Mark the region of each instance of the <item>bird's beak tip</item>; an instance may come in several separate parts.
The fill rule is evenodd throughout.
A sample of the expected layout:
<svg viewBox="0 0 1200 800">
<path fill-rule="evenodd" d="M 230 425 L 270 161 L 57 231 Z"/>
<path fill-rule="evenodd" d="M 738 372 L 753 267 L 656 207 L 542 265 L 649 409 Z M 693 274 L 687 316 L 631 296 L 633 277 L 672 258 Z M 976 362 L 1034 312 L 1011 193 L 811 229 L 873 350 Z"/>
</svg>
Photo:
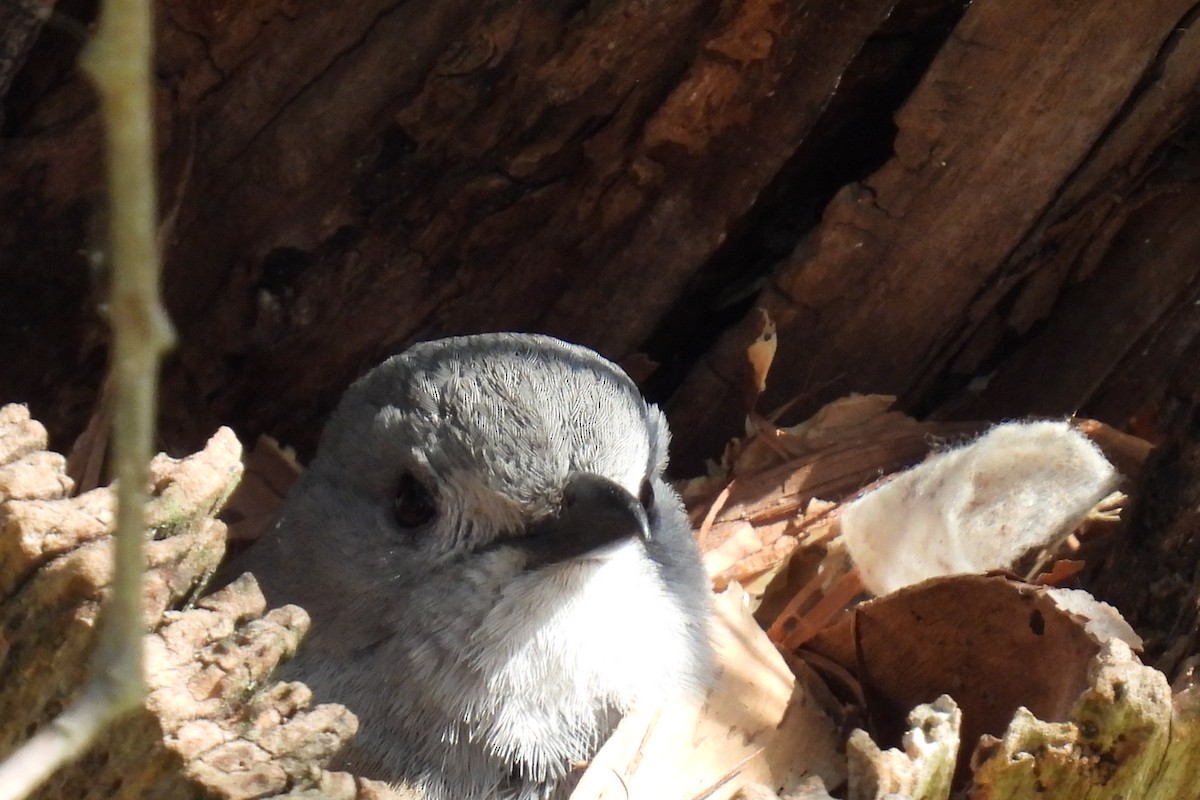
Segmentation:
<svg viewBox="0 0 1200 800">
<path fill-rule="evenodd" d="M 588 472 L 576 472 L 571 474 L 564 489 L 564 505 L 578 509 L 580 513 L 593 515 L 598 518 L 610 518 L 614 521 L 622 520 L 633 525 L 629 533 L 638 535 L 644 540 L 650 540 L 652 535 L 650 521 L 646 510 L 638 498 L 615 481 L 604 476 Z"/>
<path fill-rule="evenodd" d="M 598 474 L 580 471 L 570 475 L 564 487 L 560 512 L 542 523 L 540 530 L 526 546 L 538 555 L 535 560 L 541 563 L 559 562 L 592 556 L 621 542 L 635 537 L 647 542 L 652 540 L 652 526 L 647 511 L 637 497 L 613 480 Z"/>
</svg>

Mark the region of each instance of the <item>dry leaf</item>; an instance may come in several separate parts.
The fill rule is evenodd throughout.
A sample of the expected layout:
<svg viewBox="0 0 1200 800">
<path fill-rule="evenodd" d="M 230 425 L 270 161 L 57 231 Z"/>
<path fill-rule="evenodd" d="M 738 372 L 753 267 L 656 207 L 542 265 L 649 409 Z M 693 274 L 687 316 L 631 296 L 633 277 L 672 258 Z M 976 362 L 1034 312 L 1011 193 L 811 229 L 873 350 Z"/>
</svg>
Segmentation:
<svg viewBox="0 0 1200 800">
<path fill-rule="evenodd" d="M 228 527 L 231 542 L 247 542 L 256 540 L 270 523 L 292 484 L 298 479 L 303 470 L 296 461 L 294 453 L 282 447 L 270 436 L 260 436 L 254 447 L 245 459 L 245 473 L 237 489 L 227 502 L 221 516 Z"/>
<path fill-rule="evenodd" d="M 750 380 L 747 389 L 747 409 L 754 409 L 758 399 L 765 390 L 768 375 L 775 356 L 777 345 L 776 326 L 765 309 L 760 308 L 761 328 L 758 337 L 748 346 L 746 354 L 750 367 Z"/>
<path fill-rule="evenodd" d="M 1081 692 L 1087 687 L 1089 665 L 1104 643 L 1083 616 L 1061 607 L 1050 590 L 997 576 L 958 576 L 931 580 L 859 605 L 848 619 L 824 631 L 809 643 L 809 648 L 855 674 L 864 687 L 876 740 L 887 746 L 898 741 L 908 709 L 946 693 L 952 696 L 963 712 L 963 739 L 969 750 L 982 734 L 1000 734 L 1022 705 L 1044 720 L 1064 720 Z"/>
</svg>

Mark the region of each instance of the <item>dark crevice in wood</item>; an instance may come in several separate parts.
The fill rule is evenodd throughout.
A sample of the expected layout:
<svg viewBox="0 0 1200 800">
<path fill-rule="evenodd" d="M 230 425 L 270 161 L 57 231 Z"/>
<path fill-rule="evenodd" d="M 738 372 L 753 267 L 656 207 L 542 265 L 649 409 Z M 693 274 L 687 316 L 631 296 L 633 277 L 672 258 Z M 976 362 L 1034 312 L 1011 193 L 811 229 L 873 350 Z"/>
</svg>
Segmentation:
<svg viewBox="0 0 1200 800">
<path fill-rule="evenodd" d="M 823 209 L 842 186 L 867 178 L 889 158 L 896 130 L 893 117 L 965 10 L 966 2 L 902 1 L 847 68 L 815 127 L 760 195 L 750 212 L 729 231 L 726 241 L 696 273 L 676 304 L 665 315 L 641 349 L 660 365 L 643 387 L 652 400 L 666 402 L 720 334 L 749 311 L 773 270 L 818 222 Z"/>
</svg>

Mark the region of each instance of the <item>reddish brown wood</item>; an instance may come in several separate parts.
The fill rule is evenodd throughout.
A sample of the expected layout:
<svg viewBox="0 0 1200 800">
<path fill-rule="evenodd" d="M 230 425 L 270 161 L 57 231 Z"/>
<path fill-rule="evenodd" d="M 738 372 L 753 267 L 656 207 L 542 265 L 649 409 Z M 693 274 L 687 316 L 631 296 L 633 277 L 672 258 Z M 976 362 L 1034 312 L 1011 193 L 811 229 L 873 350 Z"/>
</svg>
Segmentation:
<svg viewBox="0 0 1200 800">
<path fill-rule="evenodd" d="M 781 322 L 781 354 L 772 372 L 765 409 L 801 394 L 795 417 L 848 390 L 898 392 L 909 410 L 973 418 L 1081 410 L 1118 424 L 1161 390 L 1170 366 L 1197 333 L 1195 239 L 1187 225 L 1197 203 L 1196 3 L 1178 0 L 1041 3 L 977 0 L 962 19 L 963 0 L 572 2 L 564 0 L 429 0 L 343 4 L 169 0 L 160 8 L 159 102 L 166 296 L 182 338 L 162 388 L 164 448 L 194 449 L 220 423 L 234 423 L 246 438 L 266 430 L 305 450 L 341 389 L 360 371 L 417 338 L 499 328 L 542 330 L 585 342 L 620 360 L 643 348 L 665 365 L 651 380 L 659 400 L 672 394 L 680 475 L 693 472 L 741 427 L 743 325 L 734 327 L 674 391 L 709 342 L 754 299 L 770 267 L 789 252 L 758 301 Z M 99 142 L 92 95 L 72 67 L 76 42 L 44 33 L 4 101 L 11 113 L 0 144 L 0 338 L 5 354 L 0 400 L 28 401 L 64 450 L 92 416 L 106 353 Z M 891 110 L 922 77 L 893 127 Z M 798 248 L 813 215 L 842 187 Z M 982 395 L 976 378 L 997 373 Z M 1138 250 L 1147 235 L 1163 245 Z"/>
<path fill-rule="evenodd" d="M 247 435 L 273 428 L 286 442 L 311 442 L 314 421 L 358 372 L 417 338 L 498 328 L 538 329 L 586 342 L 619 359 L 635 351 L 815 127 L 849 64 L 890 13 L 897 0 L 867 0 L 799 6 L 779 0 L 591 3 L 437 0 L 343 4 L 173 0 L 163 7 L 159 63 L 166 297 L 181 336 L 163 388 L 165 444 L 183 450 L 223 421 L 235 421 Z M 0 231 L 0 245 L 21 252 L 11 266 L 35 301 L 0 324 L 19 351 L 1 388 L 6 396 L 33 401 L 53 431 L 75 434 L 87 419 L 104 355 L 102 317 L 89 313 L 98 296 L 79 252 L 93 250 L 84 228 L 96 211 L 99 161 L 91 98 L 75 79 L 66 76 L 33 98 L 0 162 L 0 204 L 27 208 L 28 223 Z M 909 14 L 953 3 L 908 2 Z"/>
<path fill-rule="evenodd" d="M 1200 344 L 1194 344 L 1177 363 L 1163 401 L 1161 422 L 1167 438 L 1152 454 L 1136 490 L 1136 502 L 1120 536 L 1093 581 L 1096 594 L 1120 608 L 1146 641 L 1144 659 L 1173 679 L 1194 669 L 1195 657 L 1200 650 L 1200 522 Z"/>
<path fill-rule="evenodd" d="M 1096 278 L 1091 302 L 1077 303 L 1074 316 L 1111 332 L 1097 337 L 1083 325 L 1052 321 L 1063 326 L 1045 339 L 1038 371 L 1019 362 L 1004 366 L 1012 381 L 994 391 L 996 414 L 1069 413 L 1094 392 L 1115 362 L 1174 305 L 1183 303 L 1200 265 L 1191 234 L 1156 232 L 1170 241 L 1152 278 L 1147 264 L 1113 252 L 1113 261 L 1143 270 L 1128 282 L 1157 282 L 1153 296 L 1131 311 L 1120 306 L 1094 275 L 1131 215 L 1155 192 L 1176 130 L 1197 115 L 1194 1 L 1157 0 L 1132 7 L 1116 0 L 1046 4 L 1022 1 L 973 3 L 899 115 L 894 158 L 869 179 L 846 187 L 826 209 L 822 223 L 795 251 L 757 302 L 779 323 L 780 353 L 766 398 L 767 407 L 800 395 L 799 418 L 823 401 L 851 390 L 899 393 L 910 408 L 926 410 L 953 395 L 970 379 L 994 369 L 1014 340 L 1057 311 L 1066 283 Z M 679 428 L 705 432 L 692 451 L 704 452 L 736 427 L 743 351 L 758 315 L 751 314 L 721 340 L 676 396 L 673 417 Z M 1061 392 L 1051 385 L 1064 361 L 1050 369 L 1050 350 L 1080 364 Z M 1194 192 L 1175 198 L 1174 218 L 1199 211 Z M 1197 165 L 1194 151 L 1174 161 Z"/>
</svg>

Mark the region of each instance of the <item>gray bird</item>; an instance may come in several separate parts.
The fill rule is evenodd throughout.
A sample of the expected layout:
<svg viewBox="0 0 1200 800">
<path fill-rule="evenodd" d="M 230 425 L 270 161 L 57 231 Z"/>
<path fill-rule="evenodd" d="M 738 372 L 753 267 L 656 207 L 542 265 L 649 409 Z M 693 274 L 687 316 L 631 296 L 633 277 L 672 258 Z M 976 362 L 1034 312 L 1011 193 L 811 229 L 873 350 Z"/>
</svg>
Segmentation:
<svg viewBox="0 0 1200 800">
<path fill-rule="evenodd" d="M 380 365 L 349 388 L 327 426 L 312 465 L 290 493 L 272 530 L 234 566 L 254 573 L 271 603 L 299 603 L 312 617 L 312 630 L 281 677 L 306 681 L 320 701 L 342 702 L 359 716 L 359 733 L 340 765 L 358 774 L 394 782 L 429 800 L 539 799 L 564 797 L 577 777 L 572 769 L 592 756 L 624 712 L 639 704 L 700 697 L 711 675 L 708 586 L 680 498 L 663 479 L 669 435 L 665 419 L 617 366 L 584 348 L 537 335 L 489 334 L 422 343 Z"/>
</svg>

